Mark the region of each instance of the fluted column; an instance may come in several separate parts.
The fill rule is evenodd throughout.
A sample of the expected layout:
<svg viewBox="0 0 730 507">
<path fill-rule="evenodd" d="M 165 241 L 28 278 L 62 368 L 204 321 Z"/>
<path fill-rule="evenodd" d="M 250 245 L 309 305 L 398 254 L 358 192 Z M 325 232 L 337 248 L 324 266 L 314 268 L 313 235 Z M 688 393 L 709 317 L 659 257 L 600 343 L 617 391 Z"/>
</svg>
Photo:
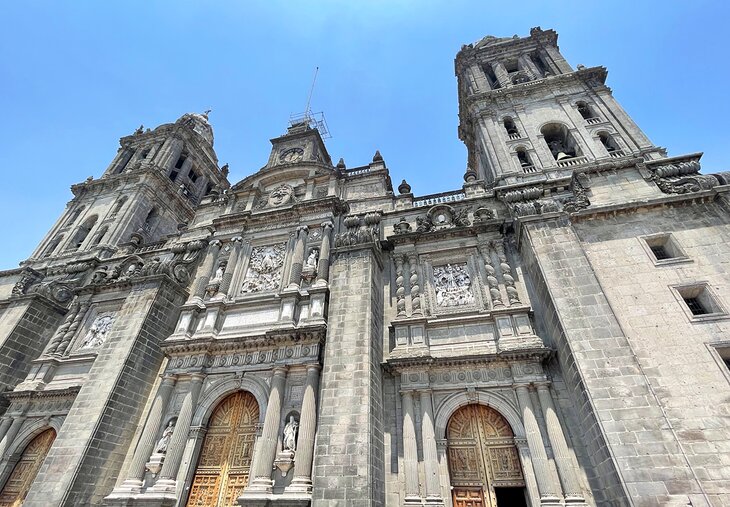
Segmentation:
<svg viewBox="0 0 730 507">
<path fill-rule="evenodd" d="M 122 491 L 135 492 L 141 490 L 145 473 L 145 466 L 153 451 L 156 438 L 162 419 L 165 410 L 174 386 L 176 382 L 176 378 L 172 376 L 165 376 L 162 380 L 156 397 L 154 401 L 127 474 L 127 478 L 122 485 L 111 494 Z"/>
<path fill-rule="evenodd" d="M 279 366 L 274 369 L 269 398 L 264 421 L 264 426 L 256 452 L 255 465 L 253 480 L 247 490 L 254 492 L 271 492 L 272 482 L 271 478 L 278 440 L 278 436 L 281 419 L 281 408 L 287 375 L 286 367 Z"/>
<path fill-rule="evenodd" d="M 232 247 L 232 251 L 230 256 L 218 290 L 219 294 L 224 297 L 228 295 L 236 266 L 238 262 L 242 248 L 243 238 L 238 236 L 231 239 Z"/>
<path fill-rule="evenodd" d="M 322 232 L 322 240 L 317 270 L 317 284 L 326 284 L 328 281 L 330 258 L 331 238 L 331 232 L 333 229 L 333 224 L 330 220 L 321 224 Z"/>
<path fill-rule="evenodd" d="M 202 302 L 206 287 L 209 283 L 213 268 L 220 252 L 222 244 L 220 240 L 213 240 L 209 243 L 207 253 L 202 265 L 198 271 L 198 275 L 194 283 L 191 295 L 191 300 L 195 300 Z"/>
<path fill-rule="evenodd" d="M 307 493 L 311 492 L 312 486 L 311 476 L 317 412 L 316 396 L 319 384 L 320 368 L 319 364 L 307 365 L 307 372 L 305 388 L 302 403 L 299 425 L 299 431 L 296 449 L 294 471 L 294 475 L 291 486 L 286 490 Z"/>
<path fill-rule="evenodd" d="M 512 84 L 509 77 L 509 74 L 504 66 L 501 62 L 495 62 L 492 64 L 492 68 L 496 77 L 499 82 L 501 87 L 506 87 Z"/>
<path fill-rule="evenodd" d="M 420 397 L 422 429 L 421 431 L 423 454 L 425 477 L 425 485 L 426 503 L 429 505 L 443 505 L 440 488 L 440 479 L 437 448 L 435 439 L 434 422 L 432 403 L 432 395 L 430 390 L 425 390 L 420 392 Z"/>
<path fill-rule="evenodd" d="M 7 452 L 18 433 L 25 421 L 26 417 L 23 415 L 12 418 L 12 423 L 11 423 L 5 435 L 0 443 L 0 459 L 6 459 Z"/>
<path fill-rule="evenodd" d="M 555 459 L 556 464 L 565 495 L 566 499 L 566 503 L 577 504 L 583 504 L 585 500 L 582 493 L 577 475 L 573 467 L 568 447 L 561 425 L 557 416 L 550 391 L 548 385 L 544 384 L 538 384 L 537 390 L 543 414 L 546 424 L 549 439 Z"/>
<path fill-rule="evenodd" d="M 168 447 L 163 465 L 160 474 L 160 478 L 152 489 L 156 492 L 175 493 L 176 479 L 182 457 L 189 434 L 192 419 L 204 378 L 202 374 L 192 375 L 190 388 L 183 401 Z"/>
<path fill-rule="evenodd" d="M 420 294 L 421 290 L 418 272 L 418 255 L 414 252 L 408 253 L 408 259 L 410 275 L 409 282 L 410 286 L 411 306 L 413 316 L 422 316 L 423 314 L 421 303 L 421 298 Z"/>
<path fill-rule="evenodd" d="M 415 425 L 413 401 L 413 391 L 402 391 L 403 433 L 403 449 L 405 480 L 405 503 L 411 503 L 420 504 L 418 469 L 417 445 L 415 429 Z"/>
<path fill-rule="evenodd" d="M 289 283 L 289 287 L 298 287 L 301 281 L 301 277 L 303 265 L 305 243 L 308 233 L 308 227 L 306 225 L 297 227 L 296 240 L 293 252 Z"/>
<path fill-rule="evenodd" d="M 519 385 L 515 388 L 522 415 L 528 444 L 540 496 L 540 501 L 542 505 L 559 505 L 559 500 L 560 496 L 559 487 L 553 479 L 542 438 L 536 418 L 534 414 L 534 410 L 530 396 L 526 385 Z"/>
<path fill-rule="evenodd" d="M 2 440 L 6 434 L 13 421 L 13 417 L 6 416 L 2 418 L 2 422 L 0 422 L 0 442 L 2 442 Z"/>
</svg>

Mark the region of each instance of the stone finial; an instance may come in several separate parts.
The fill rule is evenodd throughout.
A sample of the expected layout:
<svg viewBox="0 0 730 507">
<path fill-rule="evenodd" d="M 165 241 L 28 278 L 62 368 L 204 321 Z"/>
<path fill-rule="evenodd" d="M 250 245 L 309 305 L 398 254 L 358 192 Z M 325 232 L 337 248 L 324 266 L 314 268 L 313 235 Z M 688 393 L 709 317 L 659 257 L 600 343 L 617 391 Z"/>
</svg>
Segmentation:
<svg viewBox="0 0 730 507">
<path fill-rule="evenodd" d="M 142 123 L 136 130 L 135 129 L 134 135 L 138 135 L 143 133 L 144 129 L 144 127 Z"/>
<path fill-rule="evenodd" d="M 343 158 L 340 158 L 336 166 L 338 169 L 342 170 L 346 169 L 346 166 Z"/>
<path fill-rule="evenodd" d="M 227 163 L 220 168 L 221 172 L 224 177 L 227 177 L 229 173 L 229 164 Z"/>
<path fill-rule="evenodd" d="M 374 162 L 383 162 L 383 158 L 379 151 L 380 150 L 376 150 L 372 160 Z"/>
<path fill-rule="evenodd" d="M 398 190 L 400 194 L 406 194 L 411 193 L 411 186 L 407 183 L 405 179 L 403 179 L 401 183 L 398 187 Z"/>
<path fill-rule="evenodd" d="M 585 65 L 581 64 L 578 64 L 577 67 L 578 70 L 582 70 L 586 68 Z"/>
<path fill-rule="evenodd" d="M 477 173 L 468 167 L 465 173 L 464 178 L 465 182 L 472 182 L 476 181 L 477 177 Z"/>
</svg>

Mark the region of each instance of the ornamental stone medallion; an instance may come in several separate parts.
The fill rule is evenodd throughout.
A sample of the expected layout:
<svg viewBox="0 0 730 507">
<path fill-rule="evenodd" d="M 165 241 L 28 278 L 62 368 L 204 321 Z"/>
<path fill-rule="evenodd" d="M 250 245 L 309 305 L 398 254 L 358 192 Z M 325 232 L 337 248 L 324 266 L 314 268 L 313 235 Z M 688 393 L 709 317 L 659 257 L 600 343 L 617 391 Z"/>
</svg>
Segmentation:
<svg viewBox="0 0 730 507">
<path fill-rule="evenodd" d="M 444 266 L 433 267 L 434 284 L 436 295 L 436 299 L 438 307 L 450 307 L 474 304 L 474 296 L 471 290 L 471 280 L 467 270 L 466 262 L 462 264 L 448 264 Z"/>
<path fill-rule="evenodd" d="M 250 264 L 245 278 L 242 285 L 241 293 L 251 293 L 264 291 L 275 290 L 280 286 L 282 273 L 281 274 L 285 253 L 285 244 L 282 243 L 277 245 L 257 247 L 253 248 L 250 259 Z"/>
<path fill-rule="evenodd" d="M 287 203 L 292 200 L 294 193 L 293 187 L 287 184 L 283 184 L 273 190 L 269 195 L 267 203 L 269 207 L 275 207 L 283 205 Z"/>
</svg>

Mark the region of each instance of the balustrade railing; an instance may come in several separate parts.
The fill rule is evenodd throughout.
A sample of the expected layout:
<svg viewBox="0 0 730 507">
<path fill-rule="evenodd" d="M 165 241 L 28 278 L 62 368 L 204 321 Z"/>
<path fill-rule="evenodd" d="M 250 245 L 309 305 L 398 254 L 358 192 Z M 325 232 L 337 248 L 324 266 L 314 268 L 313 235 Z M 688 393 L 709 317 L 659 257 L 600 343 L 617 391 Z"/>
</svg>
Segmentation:
<svg viewBox="0 0 730 507">
<path fill-rule="evenodd" d="M 578 157 L 575 157 L 563 159 L 557 162 L 558 167 L 570 167 L 579 165 L 584 163 L 588 160 L 586 156 L 582 156 Z"/>
<path fill-rule="evenodd" d="M 466 197 L 465 193 L 462 191 L 456 191 L 440 194 L 434 194 L 420 197 L 413 201 L 413 207 L 428 206 L 432 206 L 436 204 L 454 202 L 462 200 Z"/>
</svg>

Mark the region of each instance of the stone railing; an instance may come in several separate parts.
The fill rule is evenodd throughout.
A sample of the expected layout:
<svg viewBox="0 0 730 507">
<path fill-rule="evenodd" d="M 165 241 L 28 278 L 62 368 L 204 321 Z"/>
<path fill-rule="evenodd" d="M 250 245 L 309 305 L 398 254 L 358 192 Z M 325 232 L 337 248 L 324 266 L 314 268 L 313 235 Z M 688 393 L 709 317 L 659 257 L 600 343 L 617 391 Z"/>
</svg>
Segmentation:
<svg viewBox="0 0 730 507">
<path fill-rule="evenodd" d="M 531 164 L 529 165 L 522 166 L 522 169 L 524 173 L 532 173 L 539 172 L 539 168 L 534 165 Z"/>
<path fill-rule="evenodd" d="M 519 133 L 512 133 L 508 136 L 510 140 L 516 140 L 521 139 L 521 134 Z"/>
<path fill-rule="evenodd" d="M 598 124 L 602 122 L 602 119 L 598 117 L 591 117 L 593 118 L 588 118 L 585 120 L 588 125 L 593 125 Z"/>
<path fill-rule="evenodd" d="M 620 158 L 626 156 L 623 150 L 615 150 L 608 153 L 611 158 Z"/>
<path fill-rule="evenodd" d="M 580 165 L 588 161 L 587 156 L 582 156 L 578 157 L 574 157 L 565 159 L 563 159 L 557 162 L 558 167 L 571 167 L 575 166 Z"/>
<path fill-rule="evenodd" d="M 345 169 L 345 174 L 348 176 L 355 176 L 360 175 L 367 174 L 371 172 L 371 168 L 369 167 L 360 167 L 362 168 L 357 168 L 346 170 Z"/>
<path fill-rule="evenodd" d="M 455 191 L 451 192 L 448 192 L 423 196 L 413 200 L 413 207 L 430 206 L 437 204 L 453 202 L 463 200 L 466 196 L 463 191 Z"/>
</svg>

